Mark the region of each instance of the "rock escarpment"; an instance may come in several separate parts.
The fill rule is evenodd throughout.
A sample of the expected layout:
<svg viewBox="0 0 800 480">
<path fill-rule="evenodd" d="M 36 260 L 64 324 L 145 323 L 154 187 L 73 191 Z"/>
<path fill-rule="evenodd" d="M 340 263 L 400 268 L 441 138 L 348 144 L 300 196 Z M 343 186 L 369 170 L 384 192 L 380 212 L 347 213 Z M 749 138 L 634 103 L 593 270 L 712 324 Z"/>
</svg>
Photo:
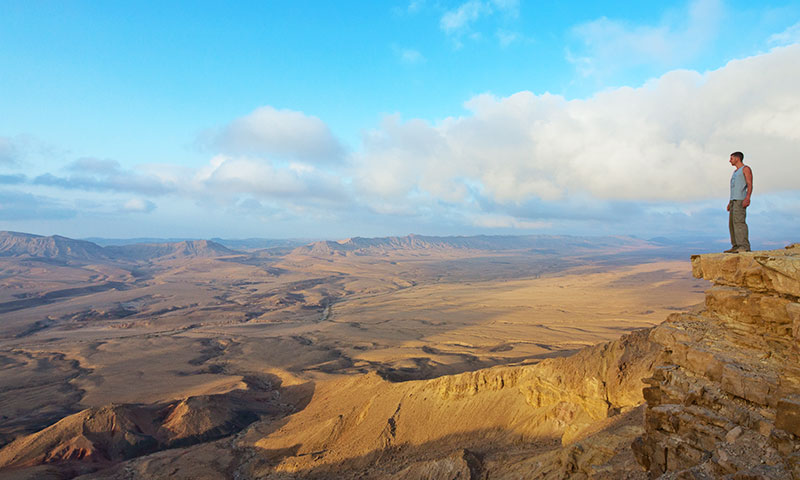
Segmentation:
<svg viewBox="0 0 800 480">
<path fill-rule="evenodd" d="M 734 254 L 709 254 L 692 256 L 693 275 L 715 283 L 706 296 L 706 310 L 700 314 L 675 314 L 651 332 L 650 339 L 664 347 L 664 357 L 643 391 L 647 402 L 645 435 L 633 445 L 638 459 L 652 478 L 694 478 L 800 479 L 800 275 L 800 243 L 782 250 Z"/>
<path fill-rule="evenodd" d="M 581 439 L 599 422 L 613 422 L 642 403 L 642 378 L 650 375 L 661 350 L 648 340 L 647 329 L 628 334 L 615 341 L 588 347 L 572 356 L 545 360 L 535 365 L 497 367 L 434 379 L 393 383 L 373 373 L 317 385 L 315 399 L 309 407 L 287 419 L 277 430 L 257 423 L 236 441 L 237 449 L 255 452 L 254 458 L 238 470 L 242 478 L 377 478 L 480 478 L 564 478 L 568 471 L 570 478 L 587 478 L 592 465 L 608 461 L 616 452 L 606 451 L 585 458 L 577 453 L 561 462 L 510 465 L 509 452 L 526 457 L 531 453 L 553 450 Z M 151 471 L 142 469 L 141 477 L 145 479 Z M 472 472 L 469 476 L 457 476 L 468 470 Z"/>
</svg>

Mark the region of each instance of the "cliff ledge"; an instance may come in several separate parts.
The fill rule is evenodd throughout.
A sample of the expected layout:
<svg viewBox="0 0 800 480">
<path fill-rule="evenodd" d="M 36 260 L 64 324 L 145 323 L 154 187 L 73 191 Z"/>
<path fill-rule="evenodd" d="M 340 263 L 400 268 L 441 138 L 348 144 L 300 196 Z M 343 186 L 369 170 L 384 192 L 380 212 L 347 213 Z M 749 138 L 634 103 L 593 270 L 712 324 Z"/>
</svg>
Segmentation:
<svg viewBox="0 0 800 480">
<path fill-rule="evenodd" d="M 673 479 L 800 479 L 800 291 L 800 244 L 793 244 L 783 250 L 763 251 L 740 254 L 706 254 L 692 256 L 693 275 L 715 283 L 706 295 L 706 309 L 698 314 L 674 314 L 651 332 L 650 339 L 664 348 L 661 360 L 643 393 L 647 403 L 645 434 L 632 445 L 638 461 L 648 470 L 650 478 Z"/>
</svg>

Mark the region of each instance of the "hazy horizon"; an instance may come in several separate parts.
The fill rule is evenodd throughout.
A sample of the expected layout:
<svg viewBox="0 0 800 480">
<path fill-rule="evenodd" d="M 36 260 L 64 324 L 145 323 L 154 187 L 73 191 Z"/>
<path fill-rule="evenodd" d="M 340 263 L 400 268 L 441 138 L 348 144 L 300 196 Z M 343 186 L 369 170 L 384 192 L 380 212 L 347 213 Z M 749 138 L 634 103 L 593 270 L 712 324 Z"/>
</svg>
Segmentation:
<svg viewBox="0 0 800 480">
<path fill-rule="evenodd" d="M 694 0 L 670 6 L 629 2 L 540 5 L 518 0 L 399 1 L 347 5 L 304 3 L 171 4 L 81 2 L 37 3 L 9 0 L 0 10 L 0 229 L 68 237 L 173 238 L 331 238 L 422 235 L 539 234 L 727 238 L 728 154 L 739 149 L 754 172 L 754 195 L 748 218 L 754 242 L 769 245 L 799 240 L 800 188 L 795 163 L 800 113 L 800 4 L 778 0 L 754 5 L 744 1 Z"/>
</svg>

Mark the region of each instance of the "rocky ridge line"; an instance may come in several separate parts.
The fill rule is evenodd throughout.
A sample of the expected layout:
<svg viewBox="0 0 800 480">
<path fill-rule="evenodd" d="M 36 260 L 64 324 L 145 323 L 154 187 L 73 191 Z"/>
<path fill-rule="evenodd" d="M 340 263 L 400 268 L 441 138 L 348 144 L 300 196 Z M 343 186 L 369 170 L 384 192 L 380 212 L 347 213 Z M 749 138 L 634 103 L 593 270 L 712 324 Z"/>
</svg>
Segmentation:
<svg viewBox="0 0 800 480">
<path fill-rule="evenodd" d="M 112 245 L 104 247 L 88 241 L 74 239 L 57 235 L 45 236 L 6 231 L 0 231 L 0 257 L 10 257 L 57 260 L 64 262 L 70 261 L 91 262 L 123 261 L 134 262 L 191 258 L 209 258 L 236 255 L 241 253 L 209 240 L 189 240 L 161 243 L 139 243 L 116 246 Z"/>
</svg>

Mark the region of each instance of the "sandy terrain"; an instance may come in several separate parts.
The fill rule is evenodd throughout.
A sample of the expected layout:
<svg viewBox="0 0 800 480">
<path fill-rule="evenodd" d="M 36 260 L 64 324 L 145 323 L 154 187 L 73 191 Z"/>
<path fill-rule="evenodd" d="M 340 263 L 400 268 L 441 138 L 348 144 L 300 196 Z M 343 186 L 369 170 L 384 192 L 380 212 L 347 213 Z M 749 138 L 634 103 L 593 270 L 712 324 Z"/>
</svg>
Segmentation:
<svg viewBox="0 0 800 480">
<path fill-rule="evenodd" d="M 243 255 L 220 258 L 186 258 L 139 264 L 133 269 L 110 264 L 62 264 L 4 258 L 1 262 L 0 401 L 3 413 L 0 436 L 4 443 L 24 432 L 32 432 L 70 412 L 111 403 L 149 403 L 240 389 L 244 375 L 268 375 L 319 381 L 326 376 L 376 372 L 390 380 L 424 379 L 502 364 L 529 363 L 570 352 L 582 346 L 616 338 L 620 333 L 661 322 L 671 310 L 685 310 L 701 301 L 703 286 L 691 278 L 685 261 L 610 262 L 606 259 L 455 250 L 440 252 L 398 252 L 371 256 Z"/>
</svg>

